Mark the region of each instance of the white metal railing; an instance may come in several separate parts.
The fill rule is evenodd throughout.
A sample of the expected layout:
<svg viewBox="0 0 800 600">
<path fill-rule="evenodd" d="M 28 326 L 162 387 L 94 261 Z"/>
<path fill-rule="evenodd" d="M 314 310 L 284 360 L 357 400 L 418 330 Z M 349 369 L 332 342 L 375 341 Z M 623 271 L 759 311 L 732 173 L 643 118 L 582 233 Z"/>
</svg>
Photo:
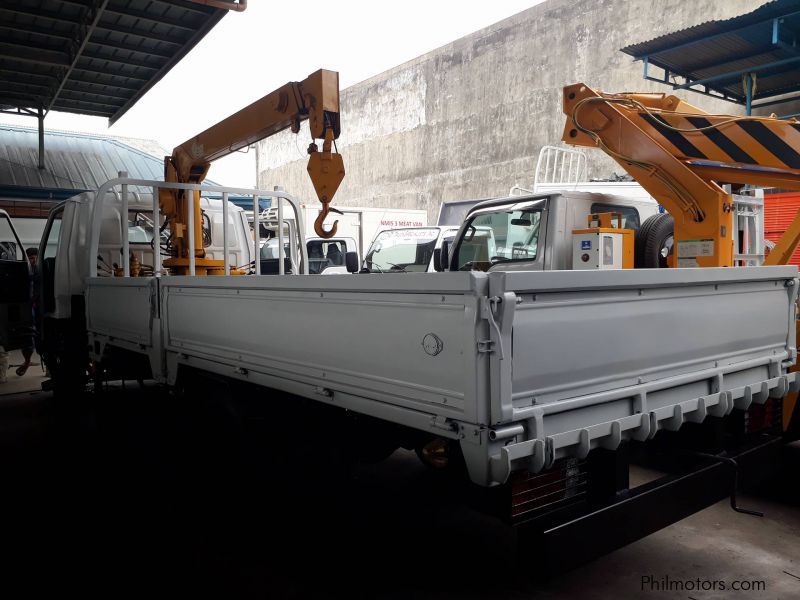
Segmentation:
<svg viewBox="0 0 800 600">
<path fill-rule="evenodd" d="M 537 191 L 540 184 L 553 184 L 576 185 L 580 181 L 585 181 L 587 176 L 587 158 L 585 152 L 578 149 L 552 146 L 544 146 L 540 151 L 534 175 L 533 191 Z"/>
<path fill-rule="evenodd" d="M 732 196 L 734 209 L 733 220 L 734 264 L 738 266 L 761 266 L 765 258 L 764 211 L 764 189 L 757 189 L 754 196 L 746 196 L 736 194 Z"/>
<path fill-rule="evenodd" d="M 193 184 L 136 179 L 120 176 L 101 185 L 97 190 L 91 212 L 89 267 L 89 277 L 97 277 L 97 260 L 103 212 L 101 206 L 109 194 L 119 199 L 120 205 L 123 264 L 123 277 L 130 277 L 130 253 L 128 223 L 129 201 L 128 186 L 138 186 L 152 189 L 154 263 L 153 268 L 154 276 L 160 276 L 162 271 L 159 230 L 160 218 L 159 189 L 169 189 L 221 193 L 223 198 L 223 262 L 225 275 L 230 275 L 230 260 L 228 250 L 228 198 L 230 194 L 253 197 L 253 221 L 258 224 L 258 212 L 259 200 L 264 197 L 275 198 L 278 203 L 279 234 L 278 273 L 285 275 L 282 227 L 284 199 L 291 206 L 297 223 L 296 234 L 298 238 L 303 274 L 309 274 L 307 250 L 304 237 L 305 226 L 299 201 L 290 194 L 277 187 L 272 191 Z M 196 274 L 193 202 L 197 201 L 194 194 L 186 194 L 188 220 L 189 272 L 191 276 Z M 260 276 L 260 234 L 258 226 L 253 229 L 255 274 Z M 118 186 L 122 192 L 118 195 L 114 191 Z"/>
</svg>

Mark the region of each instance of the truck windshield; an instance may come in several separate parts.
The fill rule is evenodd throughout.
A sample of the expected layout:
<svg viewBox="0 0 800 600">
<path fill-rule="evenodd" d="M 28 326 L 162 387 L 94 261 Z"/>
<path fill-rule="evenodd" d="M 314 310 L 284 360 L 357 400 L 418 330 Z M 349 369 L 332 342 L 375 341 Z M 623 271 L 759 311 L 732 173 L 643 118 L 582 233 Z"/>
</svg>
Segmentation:
<svg viewBox="0 0 800 600">
<path fill-rule="evenodd" d="M 458 248 L 457 264 L 459 269 L 476 269 L 485 270 L 498 262 L 519 261 L 533 261 L 537 259 L 542 209 L 529 206 L 513 210 L 508 207 L 500 210 L 480 213 L 474 216 L 468 221 L 464 235 Z"/>
<path fill-rule="evenodd" d="M 428 269 L 439 234 L 439 230 L 434 228 L 424 228 L 420 229 L 401 229 L 387 230 L 378 234 L 372 244 L 366 256 L 366 267 L 372 271 L 385 272 L 424 272 Z"/>
</svg>

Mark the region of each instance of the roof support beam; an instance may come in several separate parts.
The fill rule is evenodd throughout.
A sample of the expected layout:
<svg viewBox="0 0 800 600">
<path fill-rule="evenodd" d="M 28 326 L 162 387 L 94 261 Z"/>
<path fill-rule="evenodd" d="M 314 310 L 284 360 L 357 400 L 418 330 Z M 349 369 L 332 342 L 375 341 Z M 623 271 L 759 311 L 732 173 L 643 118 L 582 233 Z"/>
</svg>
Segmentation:
<svg viewBox="0 0 800 600">
<path fill-rule="evenodd" d="M 50 28 L 36 26 L 36 25 L 25 23 L 14 23 L 13 26 L 8 23 L 4 23 L 0 22 L 0 30 L 16 31 L 24 33 L 43 36 L 49 38 L 57 38 L 67 40 L 72 40 L 74 36 L 67 32 L 60 32 Z"/>
<path fill-rule="evenodd" d="M 83 51 L 81 57 L 81 58 L 107 62 L 120 65 L 156 71 L 160 70 L 160 66 L 147 65 L 140 62 L 134 62 L 111 56 L 106 56 L 102 54 L 94 53 Z"/>
<path fill-rule="evenodd" d="M 109 118 L 113 112 L 107 111 L 103 111 L 95 110 L 87 108 L 81 108 L 80 106 L 74 107 L 60 105 L 55 109 L 59 112 L 64 112 L 81 115 L 95 116 L 100 117 Z"/>
<path fill-rule="evenodd" d="M 685 84 L 673 85 L 673 89 L 687 89 L 693 87 L 691 86 L 734 80 L 748 73 L 752 73 L 762 71 L 766 69 L 792 65 L 800 62 L 800 56 L 798 56 L 769 63 L 720 74 L 715 76 L 699 80 L 687 81 Z"/>
<path fill-rule="evenodd" d="M 4 89 L 0 94 L 0 105 L 6 104 L 17 107 L 30 108 L 35 108 L 39 103 L 39 99 L 33 95 Z"/>
<path fill-rule="evenodd" d="M 800 95 L 794 95 L 787 97 L 759 103 L 752 105 L 754 109 L 767 107 L 793 101 L 800 99 Z M 800 91 L 800 86 L 785 90 L 785 94 L 791 94 Z"/>
<path fill-rule="evenodd" d="M 16 107 L 12 109 L 6 108 L 0 108 L 0 113 L 5 114 L 17 115 L 32 116 L 36 116 L 36 112 L 32 111 L 29 109 L 22 107 Z M 0 104 L 2 104 L 2 98 L 0 98 Z"/>
<path fill-rule="evenodd" d="M 91 17 L 91 21 L 87 24 L 81 27 L 82 31 L 81 41 L 66 72 L 63 75 L 60 84 L 48 103 L 47 110 L 47 114 L 51 110 L 66 82 L 69 78 L 75 66 L 81 57 L 81 55 L 85 48 L 87 43 L 102 15 L 104 10 L 108 4 L 109 0 L 103 0 L 93 13 L 90 11 L 86 13 L 86 17 Z"/>
<path fill-rule="evenodd" d="M 133 52 L 155 56 L 166 59 L 171 58 L 172 54 L 167 52 L 163 52 L 152 49 L 145 49 L 133 44 L 120 43 L 105 39 L 100 40 L 95 37 L 87 42 L 89 45 Z"/>
<path fill-rule="evenodd" d="M 74 91 L 83 91 L 89 93 L 95 93 L 82 88 L 85 86 L 103 88 L 103 90 L 110 89 L 125 92 L 136 92 L 139 88 L 131 86 L 127 86 L 116 83 L 112 84 L 98 81 L 91 81 L 72 78 L 65 87 L 65 89 L 70 89 Z"/>
<path fill-rule="evenodd" d="M 107 77 L 131 79 L 145 82 L 149 80 L 148 78 L 140 76 L 136 76 L 127 74 L 124 75 L 120 74 L 114 74 L 98 69 L 94 69 L 90 67 L 86 67 L 78 65 L 72 70 L 75 72 L 82 72 L 91 73 L 102 76 Z"/>
<path fill-rule="evenodd" d="M 4 0 L 4 4 L 0 5 L 0 11 L 4 11 L 27 16 L 43 18 L 53 21 L 65 22 L 78 25 L 81 21 L 78 19 L 74 19 L 58 12 L 41 9 L 23 5 L 12 5 Z"/>
<path fill-rule="evenodd" d="M 68 57 L 66 53 L 52 50 L 40 49 L 19 44 L 4 42 L 0 42 L 0 57 L 31 63 L 50 66 L 65 67 L 69 67 Z"/>
<path fill-rule="evenodd" d="M 142 30 L 108 23 L 99 23 L 95 29 L 99 31 L 105 31 L 122 35 L 135 36 L 173 46 L 181 46 L 182 42 L 173 41 L 149 32 L 143 31 Z"/>
<path fill-rule="evenodd" d="M 105 109 L 111 109 L 106 113 L 116 111 L 119 107 L 119 105 L 100 102 L 81 100 L 77 100 L 64 98 L 60 98 L 58 102 L 58 106 L 68 106 L 72 104 L 77 105 L 78 108 L 86 105 L 90 105 L 96 107 L 100 110 Z"/>
<path fill-rule="evenodd" d="M 140 21 L 151 23 L 157 25 L 164 25 L 173 27 L 191 32 L 195 32 L 194 28 L 183 23 L 179 20 L 161 16 L 157 17 L 147 12 L 132 9 L 122 10 L 115 7 L 106 9 L 107 14 L 114 14 L 126 17 L 134 18 Z"/>
<path fill-rule="evenodd" d="M 12 79 L 10 79 L 0 76 L 0 84 L 6 89 L 16 87 L 33 88 L 37 88 L 49 92 L 53 86 L 49 86 L 28 82 L 24 82 Z"/>
<path fill-rule="evenodd" d="M 111 98 L 126 101 L 130 99 L 130 96 L 126 96 L 110 93 L 108 91 L 96 92 L 88 90 L 65 86 L 62 90 L 63 97 L 71 97 L 73 100 L 75 95 L 86 97 L 94 97 Z"/>
<path fill-rule="evenodd" d="M 187 0 L 187 2 L 177 4 L 171 0 L 160 0 L 160 2 L 181 8 L 181 9 L 188 10 L 195 13 L 204 15 L 208 15 L 210 11 L 208 10 L 204 10 L 199 6 L 192 6 L 192 0 Z"/>
<path fill-rule="evenodd" d="M 0 73 L 6 72 L 7 73 L 11 73 L 19 75 L 22 75 L 27 78 L 31 78 L 46 79 L 54 81 L 58 81 L 59 79 L 57 76 L 49 73 L 34 73 L 11 68 L 4 66 L 0 68 Z"/>
<path fill-rule="evenodd" d="M 744 100 L 728 94 L 723 94 L 719 92 L 713 93 L 716 91 L 706 87 L 704 90 L 696 89 L 692 88 L 690 91 L 711 97 L 712 98 L 733 102 L 739 104 L 743 104 Z M 651 76 L 649 76 L 644 79 L 662 84 L 673 85 L 671 82 Z"/>
</svg>

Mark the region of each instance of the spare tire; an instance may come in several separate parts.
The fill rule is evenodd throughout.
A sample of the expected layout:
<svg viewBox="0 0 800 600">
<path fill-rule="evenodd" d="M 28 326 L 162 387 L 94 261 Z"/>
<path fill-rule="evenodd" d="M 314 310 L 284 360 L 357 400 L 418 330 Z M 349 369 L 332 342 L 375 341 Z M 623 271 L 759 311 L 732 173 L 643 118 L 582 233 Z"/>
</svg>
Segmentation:
<svg viewBox="0 0 800 600">
<path fill-rule="evenodd" d="M 673 253 L 674 239 L 674 218 L 665 212 L 648 217 L 642 224 L 635 234 L 634 261 L 635 268 L 668 268 L 667 257 Z"/>
</svg>

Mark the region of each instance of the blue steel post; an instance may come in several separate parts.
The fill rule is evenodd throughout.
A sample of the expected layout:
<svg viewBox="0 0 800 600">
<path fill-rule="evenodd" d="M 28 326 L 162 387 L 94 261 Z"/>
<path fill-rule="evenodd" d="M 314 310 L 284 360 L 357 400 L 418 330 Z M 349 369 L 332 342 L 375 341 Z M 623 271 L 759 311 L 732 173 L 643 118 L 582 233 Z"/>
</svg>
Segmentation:
<svg viewBox="0 0 800 600">
<path fill-rule="evenodd" d="M 746 106 L 746 115 L 751 116 L 752 111 L 752 107 L 753 77 L 751 73 L 746 73 L 744 77 L 745 78 Z"/>
</svg>

